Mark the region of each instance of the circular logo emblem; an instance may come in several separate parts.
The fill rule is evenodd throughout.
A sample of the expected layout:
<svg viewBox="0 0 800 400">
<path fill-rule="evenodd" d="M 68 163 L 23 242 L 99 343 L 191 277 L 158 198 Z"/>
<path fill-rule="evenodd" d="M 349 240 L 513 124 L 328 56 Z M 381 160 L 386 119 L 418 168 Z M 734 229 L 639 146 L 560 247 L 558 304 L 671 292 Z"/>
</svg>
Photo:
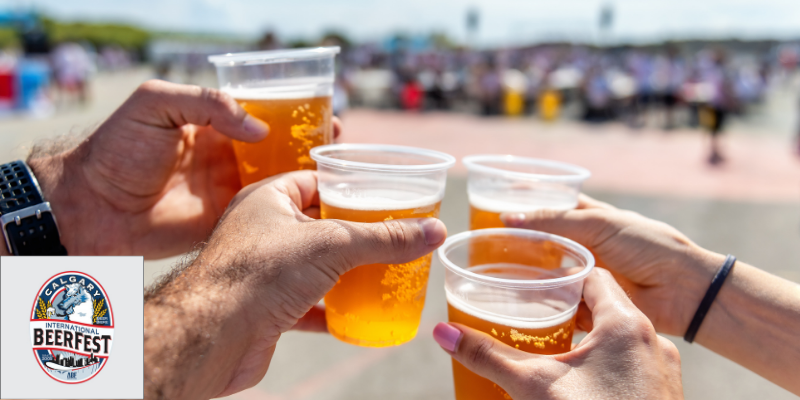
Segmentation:
<svg viewBox="0 0 800 400">
<path fill-rule="evenodd" d="M 73 271 L 58 274 L 48 279 L 39 290 L 32 306 L 30 329 L 33 351 L 37 361 L 46 374 L 57 381 L 70 384 L 82 383 L 92 379 L 106 364 L 112 347 L 114 322 L 112 308 L 108 297 L 100 283 L 87 274 Z"/>
</svg>

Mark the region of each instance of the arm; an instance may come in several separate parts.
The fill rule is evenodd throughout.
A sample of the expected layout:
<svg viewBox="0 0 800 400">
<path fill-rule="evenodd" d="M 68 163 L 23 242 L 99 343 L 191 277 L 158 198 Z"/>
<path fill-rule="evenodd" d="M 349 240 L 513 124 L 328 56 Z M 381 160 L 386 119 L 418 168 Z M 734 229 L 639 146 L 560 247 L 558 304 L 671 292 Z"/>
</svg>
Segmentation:
<svg viewBox="0 0 800 400">
<path fill-rule="evenodd" d="M 443 242 L 446 236 L 444 225 L 436 219 L 407 219 L 365 224 L 334 220 L 319 220 L 308 217 L 317 213 L 316 174 L 312 171 L 301 171 L 282 175 L 248 186 L 236 196 L 205 247 L 187 268 L 174 272 L 145 295 L 145 399 L 203 399 L 229 395 L 253 386 L 264 377 L 280 334 L 296 326 L 317 331 L 324 322 L 315 306 L 334 285 L 341 274 L 358 265 L 408 262 L 431 252 Z"/>
<path fill-rule="evenodd" d="M 683 336 L 713 277 L 724 261 L 724 256 L 701 248 L 670 226 L 583 196 L 577 210 L 562 211 L 544 210 L 526 215 L 503 215 L 506 225 L 540 230 L 568 237 L 586 246 L 594 252 L 600 265 L 609 269 L 630 295 L 633 301 L 652 321 L 657 331 L 667 334 Z M 798 285 L 737 261 L 705 318 L 695 339 L 698 343 L 736 362 L 784 388 L 800 395 L 800 380 L 796 380 L 796 372 L 800 367 L 800 341 L 795 340 L 800 329 L 800 289 Z"/>
<path fill-rule="evenodd" d="M 742 262 L 737 261 L 699 329 L 696 341 L 711 350 L 747 368 L 795 394 L 800 395 L 800 382 L 797 378 L 797 372 L 800 368 L 800 343 L 797 339 L 800 331 L 800 285 L 775 276 Z M 725 256 L 717 255 L 718 264 L 706 265 L 704 269 L 716 272 Z M 706 282 L 710 283 L 710 278 L 706 278 Z"/>
</svg>

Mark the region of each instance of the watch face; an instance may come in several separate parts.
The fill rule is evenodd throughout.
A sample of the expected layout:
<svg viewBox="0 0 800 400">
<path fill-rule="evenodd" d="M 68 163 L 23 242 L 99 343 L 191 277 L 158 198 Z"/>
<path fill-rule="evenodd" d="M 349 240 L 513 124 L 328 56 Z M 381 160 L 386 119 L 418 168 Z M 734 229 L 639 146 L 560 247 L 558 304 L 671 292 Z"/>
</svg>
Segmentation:
<svg viewBox="0 0 800 400">
<path fill-rule="evenodd" d="M 53 276 L 44 283 L 37 294 L 32 307 L 30 324 L 33 352 L 43 371 L 52 378 L 62 383 L 75 384 L 85 382 L 96 376 L 108 361 L 112 347 L 114 326 L 113 314 L 110 300 L 99 282 L 87 274 L 69 270 Z"/>
</svg>

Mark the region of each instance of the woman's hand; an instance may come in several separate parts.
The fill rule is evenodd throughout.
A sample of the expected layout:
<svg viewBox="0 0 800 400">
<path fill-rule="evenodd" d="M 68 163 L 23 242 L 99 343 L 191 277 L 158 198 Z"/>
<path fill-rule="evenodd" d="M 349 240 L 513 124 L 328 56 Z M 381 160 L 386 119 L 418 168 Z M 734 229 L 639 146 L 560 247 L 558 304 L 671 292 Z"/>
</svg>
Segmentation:
<svg viewBox="0 0 800 400">
<path fill-rule="evenodd" d="M 630 211 L 620 210 L 581 194 L 578 209 L 562 211 L 545 209 L 527 214 L 516 214 L 508 213 L 501 216 L 506 226 L 538 230 L 570 238 L 587 247 L 596 256 L 597 265 L 610 270 L 638 308 L 648 316 L 658 332 L 683 336 L 716 270 L 722 263 L 725 257 L 701 248 L 674 228 L 662 222 L 649 219 Z"/>
<path fill-rule="evenodd" d="M 509 346 L 484 333 L 459 324 L 440 323 L 434 330 L 434 338 L 454 359 L 472 371 L 498 384 L 515 400 L 536 399 L 682 399 L 680 356 L 674 344 L 657 334 L 651 323 L 631 302 L 608 271 L 597 268 L 587 277 L 584 289 L 585 304 L 579 307 L 577 325 L 590 333 L 568 353 L 554 355 L 540 355 L 527 353 Z"/>
</svg>

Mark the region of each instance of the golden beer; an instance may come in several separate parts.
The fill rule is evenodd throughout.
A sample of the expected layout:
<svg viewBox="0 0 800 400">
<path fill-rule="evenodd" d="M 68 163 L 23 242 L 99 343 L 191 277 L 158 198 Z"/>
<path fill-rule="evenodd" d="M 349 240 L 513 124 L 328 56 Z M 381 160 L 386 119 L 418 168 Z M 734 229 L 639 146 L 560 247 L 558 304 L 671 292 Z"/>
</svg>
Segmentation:
<svg viewBox="0 0 800 400">
<path fill-rule="evenodd" d="M 278 99 L 264 98 L 246 98 L 236 93 L 231 93 L 239 104 L 251 115 L 267 123 L 270 129 L 267 138 L 254 144 L 234 140 L 233 145 L 237 160 L 242 186 L 247 185 L 277 174 L 291 171 L 316 168 L 316 162 L 310 158 L 309 153 L 311 148 L 332 142 L 331 107 L 331 96 L 319 97 L 291 98 Z M 257 91 L 253 97 L 257 97 Z"/>
<path fill-rule="evenodd" d="M 501 293 L 481 292 L 470 294 L 471 304 L 467 304 L 457 297 L 447 293 L 449 321 L 462 324 L 489 334 L 505 344 L 529 353 L 544 354 L 558 354 L 570 351 L 575 325 L 575 310 L 563 312 L 554 311 L 551 305 L 540 303 L 519 304 L 512 301 L 504 304 Z M 452 360 L 456 400 L 507 400 L 511 398 L 502 388 L 493 382 L 472 372 L 454 359 Z M 479 274 L 497 277 L 521 279 L 540 279 L 548 273 L 541 269 L 524 265 L 503 263 L 467 269 Z M 518 313 L 521 308 L 545 310 L 543 314 L 554 313 L 560 317 L 540 322 L 521 321 L 502 316 Z M 484 311 L 481 306 L 482 300 L 490 312 Z"/>
<path fill-rule="evenodd" d="M 490 263 L 504 262 L 531 265 L 536 265 L 542 268 L 552 269 L 561 267 L 561 251 L 552 242 L 544 242 L 534 245 L 526 241 L 511 237 L 510 236 L 508 240 L 474 241 L 470 244 L 470 265 L 480 265 Z M 470 193 L 470 230 L 506 227 L 499 216 L 505 212 L 529 212 L 544 208 L 559 209 L 565 210 L 575 208 L 575 202 L 554 202 L 544 203 L 531 200 L 527 203 L 517 203 L 502 199 L 498 200 L 490 199 Z"/>
<path fill-rule="evenodd" d="M 342 275 L 332 290 L 325 297 L 326 315 L 329 332 L 340 340 L 361 346 L 376 347 L 394 346 L 410 341 L 417 333 L 424 304 L 432 253 L 410 262 L 402 264 L 373 264 L 359 266 Z M 362 199 L 355 202 L 339 197 L 327 196 L 323 193 L 321 197 L 321 218 L 326 219 L 337 219 L 369 223 L 404 218 L 439 217 L 440 199 L 409 202 L 387 202 L 377 198 L 372 202 Z"/>
</svg>

